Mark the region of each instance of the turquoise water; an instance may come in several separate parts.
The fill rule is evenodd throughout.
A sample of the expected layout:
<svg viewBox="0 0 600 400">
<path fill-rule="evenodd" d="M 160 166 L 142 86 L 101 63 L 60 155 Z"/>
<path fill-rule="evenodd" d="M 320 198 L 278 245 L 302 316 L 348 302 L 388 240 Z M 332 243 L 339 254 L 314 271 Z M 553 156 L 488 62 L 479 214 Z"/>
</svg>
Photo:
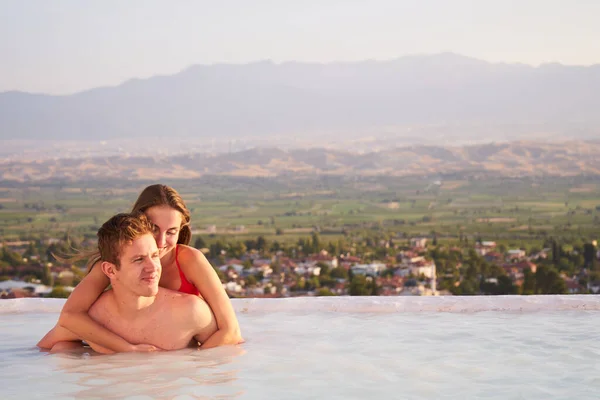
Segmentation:
<svg viewBox="0 0 600 400">
<path fill-rule="evenodd" d="M 0 399 L 61 398 L 202 399 L 295 399 L 318 398 L 338 399 L 393 398 L 428 399 L 596 399 L 600 390 L 600 365 L 597 361 L 600 354 L 600 303 L 595 296 L 581 296 L 563 301 L 558 296 L 543 298 L 522 300 L 521 305 L 513 299 L 496 298 L 496 308 L 488 297 L 482 301 L 489 307 L 505 311 L 481 311 L 482 299 L 425 299 L 324 299 L 238 301 L 234 302 L 247 343 L 238 347 L 227 347 L 203 351 L 191 350 L 150 354 L 124 354 L 101 356 L 88 353 L 72 355 L 42 353 L 33 345 L 56 321 L 61 302 L 0 303 Z M 421 311 L 404 311 L 416 305 Z"/>
</svg>

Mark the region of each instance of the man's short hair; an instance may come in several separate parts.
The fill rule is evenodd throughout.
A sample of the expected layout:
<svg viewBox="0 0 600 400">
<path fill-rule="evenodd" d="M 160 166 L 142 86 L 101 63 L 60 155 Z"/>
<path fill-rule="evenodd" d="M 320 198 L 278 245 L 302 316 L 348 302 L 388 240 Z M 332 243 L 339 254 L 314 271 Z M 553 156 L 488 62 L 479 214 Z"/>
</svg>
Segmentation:
<svg viewBox="0 0 600 400">
<path fill-rule="evenodd" d="M 98 247 L 101 259 L 117 266 L 117 270 L 120 266 L 120 258 L 123 246 L 146 234 L 152 234 L 153 230 L 153 225 L 143 213 L 121 213 L 112 217 L 102 225 L 97 234 L 98 238 Z"/>
</svg>

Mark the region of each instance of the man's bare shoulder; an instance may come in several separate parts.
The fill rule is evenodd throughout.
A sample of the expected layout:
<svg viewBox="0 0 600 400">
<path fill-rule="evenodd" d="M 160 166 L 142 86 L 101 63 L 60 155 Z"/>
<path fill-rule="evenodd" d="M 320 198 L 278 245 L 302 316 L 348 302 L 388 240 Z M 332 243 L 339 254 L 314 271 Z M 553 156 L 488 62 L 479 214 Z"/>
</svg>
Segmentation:
<svg viewBox="0 0 600 400">
<path fill-rule="evenodd" d="M 217 327 L 216 320 L 213 313 L 207 303 L 200 297 L 163 288 L 159 288 L 157 295 L 165 308 L 169 310 L 169 315 L 174 319 L 171 321 L 182 329 L 188 329 L 193 335 L 196 340 L 201 343 L 217 331 Z"/>
<path fill-rule="evenodd" d="M 211 312 L 209 306 L 203 299 L 198 296 L 180 292 L 160 287 L 156 297 L 160 298 L 168 307 L 173 307 L 173 312 L 185 317 L 195 316 L 202 313 Z"/>
<path fill-rule="evenodd" d="M 176 311 L 186 314 L 188 312 L 193 312 L 194 309 L 202 304 L 203 300 L 198 296 L 180 292 L 160 287 L 157 296 L 162 301 L 168 304 L 172 307 L 177 307 Z"/>
<path fill-rule="evenodd" d="M 159 287 L 156 297 L 164 301 L 181 303 L 185 304 L 187 302 L 192 302 L 191 298 L 198 297 L 189 294 L 161 287 Z"/>
<path fill-rule="evenodd" d="M 111 288 L 100 295 L 100 297 L 93 303 L 88 312 L 91 317 L 96 319 L 109 312 L 109 310 L 114 299 L 114 294 Z"/>
</svg>

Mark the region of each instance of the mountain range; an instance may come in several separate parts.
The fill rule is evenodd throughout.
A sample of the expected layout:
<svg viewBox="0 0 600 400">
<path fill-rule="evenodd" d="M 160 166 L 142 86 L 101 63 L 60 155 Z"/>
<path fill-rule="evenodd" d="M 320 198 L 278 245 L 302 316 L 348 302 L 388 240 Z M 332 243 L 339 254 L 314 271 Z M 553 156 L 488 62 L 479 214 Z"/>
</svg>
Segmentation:
<svg viewBox="0 0 600 400">
<path fill-rule="evenodd" d="M 169 179 L 191 179 L 213 175 L 251 177 L 292 177 L 321 175 L 352 176 L 427 176 L 460 174 L 465 175 L 489 175 L 510 177 L 531 176 L 574 176 L 579 175 L 600 176 L 600 141 L 571 141 L 550 143 L 520 142 L 500 143 L 466 146 L 415 146 L 395 148 L 383 151 L 363 153 L 341 150 L 337 151 L 323 148 L 284 150 L 276 148 L 259 148 L 212 156 L 201 153 L 163 157 L 132 156 L 94 157 L 30 161 L 0 161 L 0 178 L 3 182 L 48 183 L 53 181 L 90 182 L 97 180 L 134 180 L 159 181 Z"/>
<path fill-rule="evenodd" d="M 70 95 L 52 95 L 11 92 L 0 93 L 0 140 L 18 139 L 39 140 L 106 140 L 128 138 L 141 140 L 145 138 L 227 140 L 278 137 L 301 140 L 335 139 L 341 148 L 346 150 L 345 139 L 351 137 L 389 135 L 401 137 L 427 132 L 451 140 L 481 140 L 482 136 L 490 141 L 543 139 L 544 135 L 587 139 L 600 136 L 600 65 L 584 67 L 547 64 L 536 67 L 519 64 L 491 63 L 450 53 L 404 57 L 388 61 L 341 62 L 325 64 L 290 62 L 278 64 L 268 61 L 239 65 L 218 64 L 193 66 L 175 75 L 130 80 L 118 86 L 98 88 Z"/>
</svg>

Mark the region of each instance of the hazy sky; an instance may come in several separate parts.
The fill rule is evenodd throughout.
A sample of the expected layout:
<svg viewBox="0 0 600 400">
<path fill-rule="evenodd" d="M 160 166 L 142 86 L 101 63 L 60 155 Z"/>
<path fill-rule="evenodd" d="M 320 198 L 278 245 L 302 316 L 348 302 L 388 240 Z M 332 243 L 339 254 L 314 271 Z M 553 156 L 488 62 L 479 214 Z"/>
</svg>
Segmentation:
<svg viewBox="0 0 600 400">
<path fill-rule="evenodd" d="M 130 78 L 175 73 L 193 64 L 208 64 L 220 62 L 239 63 L 268 59 L 278 62 L 292 60 L 322 62 L 373 59 L 390 59 L 409 54 L 450 51 L 494 62 L 521 62 L 536 65 L 546 62 L 589 65 L 600 62 L 600 0 L 285 0 L 164 0 L 0 0 L 0 91 L 15 90 L 50 93 L 69 93 L 93 87 L 117 84 Z"/>
</svg>

